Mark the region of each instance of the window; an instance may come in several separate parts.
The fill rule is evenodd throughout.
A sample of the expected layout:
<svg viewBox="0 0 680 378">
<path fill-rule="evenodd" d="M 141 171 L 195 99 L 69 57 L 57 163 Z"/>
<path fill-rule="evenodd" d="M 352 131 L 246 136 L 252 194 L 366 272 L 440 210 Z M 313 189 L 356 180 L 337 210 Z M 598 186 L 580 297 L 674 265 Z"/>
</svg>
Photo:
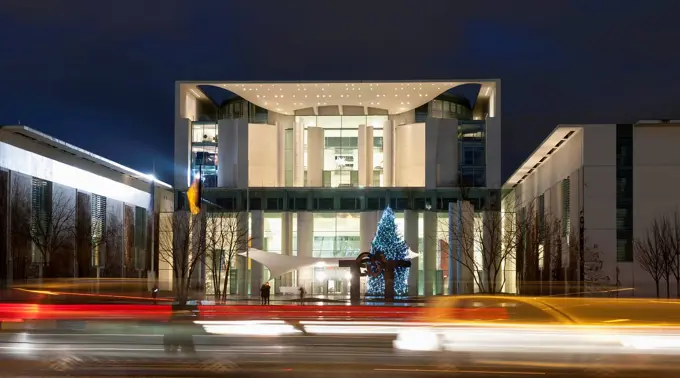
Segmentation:
<svg viewBox="0 0 680 378">
<path fill-rule="evenodd" d="M 50 182 L 36 178 L 32 178 L 31 215 L 31 227 L 35 236 L 39 238 L 46 238 L 51 234 L 49 218 L 51 215 L 51 204 L 52 188 Z M 35 248 L 33 256 L 33 262 L 45 262 L 42 253 Z"/>
<path fill-rule="evenodd" d="M 147 223 L 147 216 L 146 209 L 137 206 L 135 207 L 134 222 L 134 255 L 135 259 L 134 263 L 136 270 L 144 270 L 146 267 L 146 245 Z"/>
<path fill-rule="evenodd" d="M 570 178 L 565 178 L 562 182 L 562 198 L 563 202 L 562 215 L 562 223 L 563 231 L 562 233 L 565 238 L 566 242 L 569 243 L 570 231 L 571 227 L 570 222 Z"/>
<path fill-rule="evenodd" d="M 92 243 L 92 249 L 91 262 L 92 266 L 97 267 L 104 265 L 104 257 L 100 252 L 102 246 L 105 241 L 104 239 L 107 233 L 106 230 L 106 197 L 94 194 L 91 195 L 91 221 Z"/>
<path fill-rule="evenodd" d="M 633 124 L 618 124 L 616 130 L 616 174 L 617 184 L 616 193 L 617 215 L 616 223 L 617 227 L 617 261 L 622 262 L 632 262 L 634 258 L 633 253 L 632 242 L 633 196 Z"/>
</svg>

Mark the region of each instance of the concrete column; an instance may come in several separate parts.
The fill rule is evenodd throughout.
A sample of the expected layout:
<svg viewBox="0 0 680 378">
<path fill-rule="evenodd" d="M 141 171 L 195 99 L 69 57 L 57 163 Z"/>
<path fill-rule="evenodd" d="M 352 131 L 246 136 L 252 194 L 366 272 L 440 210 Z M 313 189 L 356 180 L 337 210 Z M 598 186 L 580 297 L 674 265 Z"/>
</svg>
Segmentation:
<svg viewBox="0 0 680 378">
<path fill-rule="evenodd" d="M 247 252 L 247 244 L 245 244 L 242 250 L 238 251 L 237 259 L 238 263 L 236 264 L 242 267 L 239 271 L 243 273 L 239 274 L 238 295 L 243 296 L 249 295 L 249 287 L 250 281 L 249 276 L 250 276 L 248 268 L 249 264 L 248 258 L 245 256 L 240 256 L 240 253 Z M 249 214 L 245 212 L 237 213 L 237 223 L 238 231 L 237 235 L 248 235 L 249 219 Z"/>
<path fill-rule="evenodd" d="M 430 211 L 425 211 L 423 214 L 424 219 L 423 226 L 424 228 L 423 237 L 424 278 L 424 296 L 430 296 L 434 294 L 436 264 L 437 224 L 437 213 Z"/>
<path fill-rule="evenodd" d="M 218 181 L 218 187 L 222 187 L 231 188 L 236 187 L 236 177 L 237 155 L 238 146 L 237 129 L 233 120 L 225 119 L 218 121 Z"/>
<path fill-rule="evenodd" d="M 249 125 L 246 118 L 242 118 L 234 120 L 236 127 L 236 150 L 237 154 L 236 165 L 236 187 L 242 189 L 246 189 L 249 185 L 248 163 L 249 161 Z"/>
<path fill-rule="evenodd" d="M 297 212 L 297 255 L 304 257 L 313 257 L 313 236 L 314 232 L 313 225 L 313 212 Z M 308 293 L 312 293 L 314 274 L 314 266 L 309 266 L 298 269 L 298 286 L 303 286 Z"/>
<path fill-rule="evenodd" d="M 459 162 L 458 155 L 458 119 L 452 118 L 450 119 L 439 119 L 437 131 L 433 137 L 436 137 L 436 170 L 435 175 L 437 187 L 456 187 L 458 183 Z"/>
<path fill-rule="evenodd" d="M 323 187 L 323 174 L 324 152 L 324 129 L 320 127 L 308 127 L 307 132 L 307 187 Z"/>
<path fill-rule="evenodd" d="M 264 250 L 264 212 L 261 210 L 251 211 L 251 228 L 252 248 Z M 260 286 L 264 283 L 263 276 L 263 267 L 261 263 L 251 259 L 251 267 L 250 280 L 251 296 L 257 293 Z"/>
<path fill-rule="evenodd" d="M 304 124 L 300 122 L 295 122 L 293 130 L 293 186 L 298 187 L 305 187 L 304 176 Z"/>
<path fill-rule="evenodd" d="M 190 179 L 191 153 L 191 139 L 192 127 L 190 119 L 185 118 L 175 118 L 174 141 L 174 163 L 175 167 L 174 172 L 174 187 L 180 190 L 188 188 Z"/>
<path fill-rule="evenodd" d="M 438 134 L 440 119 L 428 117 L 426 121 L 425 126 L 425 187 L 428 189 L 433 189 L 437 187 L 437 156 Z"/>
<path fill-rule="evenodd" d="M 418 253 L 419 246 L 418 227 L 418 212 L 411 210 L 404 210 L 404 240 L 411 251 Z M 418 285 L 419 279 L 419 258 L 411 259 L 412 266 L 411 266 L 408 280 L 409 292 L 409 296 L 415 296 L 419 295 Z"/>
<path fill-rule="evenodd" d="M 285 126 L 283 122 L 277 121 L 276 126 L 277 124 L 277 187 L 285 187 L 285 165 L 286 161 L 285 148 Z"/>
<path fill-rule="evenodd" d="M 360 125 L 358 132 L 358 171 L 359 186 L 366 187 L 372 185 L 373 177 L 373 169 L 374 165 L 373 160 L 373 126 Z"/>
<path fill-rule="evenodd" d="M 365 252 L 369 252 L 371 248 L 371 244 L 377 230 L 377 225 L 379 220 L 378 216 L 378 212 L 374 211 L 366 211 L 360 213 L 360 253 Z"/>
<path fill-rule="evenodd" d="M 358 154 L 357 158 L 358 178 L 358 186 L 362 187 L 366 186 L 366 163 L 367 163 L 365 154 L 366 148 L 366 125 L 359 125 L 358 130 Z"/>
<path fill-rule="evenodd" d="M 453 209 L 453 223 L 449 228 L 450 236 L 453 241 L 453 247 L 454 259 L 453 257 L 455 285 L 454 293 L 459 294 L 470 294 L 474 293 L 474 285 L 473 272 L 468 267 L 474 267 L 474 243 L 476 239 L 476 232 L 474 228 L 475 219 L 474 208 L 470 202 L 464 201 L 461 204 L 455 203 Z"/>
<path fill-rule="evenodd" d="M 293 255 L 293 242 L 292 234 L 293 230 L 292 217 L 293 213 L 289 212 L 282 212 L 282 240 L 281 253 L 282 255 L 291 256 Z M 292 285 L 292 273 L 286 273 L 281 277 L 280 286 L 288 286 Z M 274 278 L 279 278 L 277 277 L 271 277 Z"/>
<path fill-rule="evenodd" d="M 373 126 L 366 126 L 366 150 L 365 154 L 366 164 L 365 168 L 366 170 L 366 182 L 365 186 L 369 187 L 373 186 L 374 158 L 373 148 L 374 140 L 374 130 Z"/>
<path fill-rule="evenodd" d="M 394 136 L 395 130 L 394 121 L 388 120 L 383 123 L 383 165 L 382 163 L 383 171 L 383 187 L 394 187 Z"/>
</svg>

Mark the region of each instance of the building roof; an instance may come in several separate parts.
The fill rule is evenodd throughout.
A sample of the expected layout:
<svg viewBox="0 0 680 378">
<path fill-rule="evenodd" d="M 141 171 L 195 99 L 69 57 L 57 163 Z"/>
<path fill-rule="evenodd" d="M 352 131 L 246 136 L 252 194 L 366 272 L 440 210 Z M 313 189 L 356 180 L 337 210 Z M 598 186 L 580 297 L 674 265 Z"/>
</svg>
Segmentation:
<svg viewBox="0 0 680 378">
<path fill-rule="evenodd" d="M 531 174 L 556 151 L 563 146 L 564 142 L 576 132 L 582 128 L 582 126 L 572 125 L 558 125 L 538 147 L 520 166 L 509 178 L 503 186 L 504 188 L 509 189 L 514 187 L 520 183 Z"/>
<path fill-rule="evenodd" d="M 478 97 L 478 101 L 490 98 L 501 80 L 493 79 L 484 80 L 440 80 L 418 81 L 364 81 L 330 82 L 232 82 L 210 81 L 178 81 L 179 89 L 189 91 L 201 101 L 210 101 L 198 86 L 214 86 L 228 90 L 260 107 L 283 114 L 292 115 L 299 109 L 329 105 L 374 107 L 387 110 L 389 114 L 398 114 L 418 107 L 430 101 L 445 92 L 455 87 L 466 84 L 480 84 L 481 88 Z"/>
<path fill-rule="evenodd" d="M 90 170 L 96 172 L 97 168 L 101 169 L 102 167 L 124 177 L 141 181 L 149 185 L 153 180 L 159 188 L 171 189 L 172 186 L 156 179 L 149 174 L 145 174 L 85 150 L 26 126 L 18 125 L 8 125 L 6 126 L 0 126 L 0 141 L 2 141 L 26 149 L 26 143 L 21 143 L 22 140 L 34 145 L 47 147 L 63 154 L 65 158 L 71 158 L 75 157 L 87 163 L 79 166 L 79 168 L 87 170 L 89 164 Z M 39 151 L 31 151 L 34 152 L 41 154 Z"/>
</svg>

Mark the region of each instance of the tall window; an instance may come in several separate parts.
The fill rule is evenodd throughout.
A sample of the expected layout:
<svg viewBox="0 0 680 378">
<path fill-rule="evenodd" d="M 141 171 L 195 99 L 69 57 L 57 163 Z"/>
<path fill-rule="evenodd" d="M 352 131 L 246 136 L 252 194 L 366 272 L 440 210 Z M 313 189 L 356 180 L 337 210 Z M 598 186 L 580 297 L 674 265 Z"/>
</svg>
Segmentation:
<svg viewBox="0 0 680 378">
<path fill-rule="evenodd" d="M 92 241 L 92 251 L 91 262 L 94 267 L 98 267 L 104 264 L 104 256 L 101 255 L 101 249 L 106 233 L 106 197 L 94 194 L 91 195 L 91 219 Z"/>
<path fill-rule="evenodd" d="M 192 178 L 200 176 L 203 180 L 204 187 L 217 187 L 217 167 L 218 161 L 217 156 L 217 140 L 218 136 L 217 129 L 217 124 L 213 122 L 193 122 L 192 127 L 191 164 Z"/>
<path fill-rule="evenodd" d="M 31 193 L 31 226 L 33 234 L 39 237 L 47 237 L 49 234 L 49 218 L 51 215 L 51 183 L 47 181 L 37 178 L 32 178 Z M 44 263 L 42 255 L 39 251 L 34 251 L 33 256 L 33 262 L 40 262 Z"/>
<path fill-rule="evenodd" d="M 616 131 L 616 170 L 617 188 L 616 193 L 617 215 L 617 261 L 622 262 L 632 262 L 634 257 L 633 254 L 633 147 L 633 124 L 618 124 Z"/>
<path fill-rule="evenodd" d="M 569 242 L 571 225 L 570 222 L 570 178 L 565 178 L 562 182 L 562 229 L 563 227 L 562 234 L 568 244 Z"/>
<path fill-rule="evenodd" d="M 135 207 L 134 222 L 134 236 L 135 268 L 138 270 L 144 270 L 146 267 L 146 245 L 147 223 L 147 212 L 145 208 L 139 207 Z"/>
<path fill-rule="evenodd" d="M 464 122 L 459 122 L 458 139 L 459 137 L 459 156 L 461 180 L 461 185 L 469 187 L 486 187 L 486 166 L 485 157 L 486 153 L 485 124 L 483 121 L 466 121 Z"/>
</svg>

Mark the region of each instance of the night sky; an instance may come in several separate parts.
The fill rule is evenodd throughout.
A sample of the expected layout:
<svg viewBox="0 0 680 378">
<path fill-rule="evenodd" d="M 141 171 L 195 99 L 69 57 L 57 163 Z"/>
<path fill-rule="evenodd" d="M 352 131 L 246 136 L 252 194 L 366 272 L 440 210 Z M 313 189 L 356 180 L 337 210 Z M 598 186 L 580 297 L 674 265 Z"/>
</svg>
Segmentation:
<svg viewBox="0 0 680 378">
<path fill-rule="evenodd" d="M 628 123 L 643 119 L 680 119 L 680 28 L 678 24 L 680 0 L 499 0 L 495 1 L 421 0 L 417 1 L 281 0 L 0 0 L 0 124 L 24 124 L 136 169 L 150 173 L 154 157 L 162 179 L 171 181 L 174 116 L 174 81 L 179 80 L 391 80 L 495 78 L 502 79 L 503 177 L 508 177 L 558 123 Z"/>
</svg>

